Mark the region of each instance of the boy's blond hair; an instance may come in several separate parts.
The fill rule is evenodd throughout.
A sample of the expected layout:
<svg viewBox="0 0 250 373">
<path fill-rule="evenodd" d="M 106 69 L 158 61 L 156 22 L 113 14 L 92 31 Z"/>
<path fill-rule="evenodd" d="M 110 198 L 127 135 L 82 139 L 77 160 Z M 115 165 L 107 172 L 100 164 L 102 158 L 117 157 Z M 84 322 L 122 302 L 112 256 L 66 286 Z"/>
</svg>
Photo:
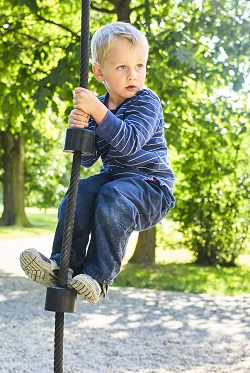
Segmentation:
<svg viewBox="0 0 250 373">
<path fill-rule="evenodd" d="M 149 45 L 146 36 L 140 31 L 129 23 L 121 22 L 120 21 L 112 23 L 106 25 L 100 29 L 93 35 L 91 43 L 92 64 L 102 65 L 107 54 L 115 42 L 120 39 L 125 39 L 129 41 L 133 45 L 145 45 L 149 50 Z"/>
</svg>

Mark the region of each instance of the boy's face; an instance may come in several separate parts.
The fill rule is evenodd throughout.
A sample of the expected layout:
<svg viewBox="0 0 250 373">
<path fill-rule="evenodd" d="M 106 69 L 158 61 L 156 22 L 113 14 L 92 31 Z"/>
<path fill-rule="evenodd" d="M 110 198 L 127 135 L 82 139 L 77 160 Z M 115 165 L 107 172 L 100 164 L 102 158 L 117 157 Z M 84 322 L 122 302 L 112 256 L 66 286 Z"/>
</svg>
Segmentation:
<svg viewBox="0 0 250 373">
<path fill-rule="evenodd" d="M 127 39 L 121 39 L 116 41 L 107 54 L 102 66 L 94 65 L 93 69 L 95 76 L 99 81 L 103 82 L 109 94 L 109 109 L 113 109 L 120 104 L 126 99 L 133 97 L 144 85 L 146 74 L 146 67 L 148 54 L 148 50 L 146 46 L 142 45 L 133 46 Z"/>
</svg>

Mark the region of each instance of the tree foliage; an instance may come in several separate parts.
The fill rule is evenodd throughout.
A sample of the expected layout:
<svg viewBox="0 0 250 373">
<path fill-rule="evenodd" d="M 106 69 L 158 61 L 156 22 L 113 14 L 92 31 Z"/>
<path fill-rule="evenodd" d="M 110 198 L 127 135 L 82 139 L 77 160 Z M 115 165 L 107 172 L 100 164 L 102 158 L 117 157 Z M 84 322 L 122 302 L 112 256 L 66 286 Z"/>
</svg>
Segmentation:
<svg viewBox="0 0 250 373">
<path fill-rule="evenodd" d="M 248 235 L 249 215 L 248 203 L 249 187 L 249 163 L 246 158 L 247 144 L 246 139 L 249 134 L 249 126 L 247 129 L 247 121 L 241 113 L 237 115 L 237 110 L 234 111 L 223 98 L 216 100 L 218 107 L 211 103 L 201 110 L 201 115 L 196 118 L 195 125 L 185 125 L 185 135 L 184 141 L 188 144 L 192 144 L 192 148 L 178 154 L 178 159 L 175 163 L 181 187 L 177 193 L 177 208 L 175 212 L 176 217 L 181 223 L 181 230 L 184 234 L 186 239 L 186 245 L 195 252 L 198 263 L 232 265 L 239 254 L 244 248 L 244 243 Z"/>
<path fill-rule="evenodd" d="M 172 162 L 176 175 L 176 207 L 171 216 L 180 222 L 180 229 L 184 235 L 187 247 L 194 251 L 198 263 L 232 265 L 239 254 L 244 249 L 250 217 L 248 208 L 249 178 L 249 162 L 246 156 L 249 146 L 246 141 L 249 134 L 249 104 L 246 99 L 247 85 L 243 84 L 249 73 L 249 29 L 247 21 L 250 14 L 246 4 L 240 1 L 224 1 L 216 2 L 204 1 L 200 7 L 195 2 L 181 1 L 176 5 L 157 2 L 152 8 L 150 16 L 151 26 L 149 37 L 151 44 L 150 72 L 148 76 L 148 84 L 157 91 L 163 102 L 167 123 L 166 136 L 172 151 Z M 165 17 L 163 22 L 160 10 L 164 11 Z"/>
</svg>

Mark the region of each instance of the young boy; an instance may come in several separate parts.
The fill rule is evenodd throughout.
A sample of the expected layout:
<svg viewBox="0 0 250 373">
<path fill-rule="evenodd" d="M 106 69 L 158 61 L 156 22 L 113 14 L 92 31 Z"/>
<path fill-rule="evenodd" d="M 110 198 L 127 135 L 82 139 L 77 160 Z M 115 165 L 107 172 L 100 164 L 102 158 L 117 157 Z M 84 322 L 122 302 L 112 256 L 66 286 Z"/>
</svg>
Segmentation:
<svg viewBox="0 0 250 373">
<path fill-rule="evenodd" d="M 174 205 L 173 190 L 174 177 L 168 161 L 167 148 L 164 138 L 164 121 L 160 102 L 155 93 L 144 87 L 149 46 L 146 37 L 129 23 L 117 22 L 105 26 L 95 33 L 91 43 L 93 72 L 97 80 L 105 85 L 107 93 L 99 98 L 92 92 L 83 88 L 76 88 L 74 95 L 74 107 L 69 116 L 69 127 L 88 128 L 95 133 L 95 147 L 93 156 L 82 156 L 82 165 L 89 168 L 101 156 L 103 167 L 99 174 L 80 180 L 79 184 L 70 260 L 68 286 L 76 290 L 79 296 L 93 304 L 106 295 L 108 288 L 114 281 L 120 270 L 129 236 L 134 231 L 142 231 L 152 227 L 165 217 Z M 27 249 L 20 256 L 21 267 L 31 279 L 45 286 L 56 286 L 59 267 L 67 200 L 67 193 L 59 206 L 57 227 L 50 259 L 33 249 Z"/>
</svg>

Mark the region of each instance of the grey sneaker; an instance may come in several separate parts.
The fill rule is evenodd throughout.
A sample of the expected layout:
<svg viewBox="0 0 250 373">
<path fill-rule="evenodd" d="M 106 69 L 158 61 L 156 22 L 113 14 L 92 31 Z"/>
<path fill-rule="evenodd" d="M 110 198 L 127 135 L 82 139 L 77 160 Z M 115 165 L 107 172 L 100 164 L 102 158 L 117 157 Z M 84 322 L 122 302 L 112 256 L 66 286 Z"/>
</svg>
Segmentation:
<svg viewBox="0 0 250 373">
<path fill-rule="evenodd" d="M 80 297 L 85 300 L 92 304 L 95 304 L 102 296 L 105 297 L 107 293 L 108 287 L 107 285 L 101 285 L 95 280 L 93 278 L 86 274 L 80 274 L 72 278 L 71 285 L 72 288 L 75 289 Z"/>
<path fill-rule="evenodd" d="M 60 268 L 56 262 L 48 258 L 33 248 L 29 248 L 22 252 L 20 256 L 20 263 L 21 267 L 27 276 L 34 281 L 46 287 L 51 286 L 57 286 L 59 270 Z M 69 269 L 69 276 L 68 283 L 69 287 L 72 277 L 72 270 Z"/>
</svg>

